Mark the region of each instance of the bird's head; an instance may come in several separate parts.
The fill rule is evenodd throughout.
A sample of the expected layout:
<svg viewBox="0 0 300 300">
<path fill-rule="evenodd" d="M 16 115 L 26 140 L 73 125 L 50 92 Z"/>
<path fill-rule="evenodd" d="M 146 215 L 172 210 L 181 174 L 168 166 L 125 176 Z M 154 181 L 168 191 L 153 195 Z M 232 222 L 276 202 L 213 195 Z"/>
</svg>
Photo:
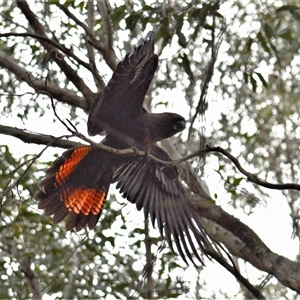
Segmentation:
<svg viewBox="0 0 300 300">
<path fill-rule="evenodd" d="M 151 138 L 155 142 L 168 138 L 185 129 L 186 125 L 186 123 L 185 119 L 181 116 L 177 114 L 173 113 L 158 113 L 156 114 L 152 113 L 147 115 L 147 121 L 149 125 Z"/>
</svg>

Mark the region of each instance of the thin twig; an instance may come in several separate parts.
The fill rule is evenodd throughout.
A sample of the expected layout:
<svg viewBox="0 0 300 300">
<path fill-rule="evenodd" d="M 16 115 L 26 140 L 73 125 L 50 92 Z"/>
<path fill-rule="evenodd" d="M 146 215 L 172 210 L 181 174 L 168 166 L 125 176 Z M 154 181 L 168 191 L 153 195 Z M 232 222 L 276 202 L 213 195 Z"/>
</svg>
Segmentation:
<svg viewBox="0 0 300 300">
<path fill-rule="evenodd" d="M 210 147 L 212 148 L 207 148 L 206 151 L 204 149 L 204 153 L 214 152 L 218 152 L 221 153 L 232 161 L 239 171 L 246 176 L 249 181 L 256 184 L 264 187 L 269 189 L 286 190 L 291 189 L 296 190 L 300 190 L 300 185 L 298 184 L 291 183 L 275 184 L 270 183 L 261 179 L 256 175 L 247 171 L 242 167 L 237 158 L 232 155 L 224 149 L 220 147 Z M 203 153 L 203 150 L 201 151 L 202 150 L 198 151 Z"/>
<path fill-rule="evenodd" d="M 30 168 L 37 159 L 42 156 L 42 155 L 50 145 L 56 141 L 54 140 L 58 140 L 63 138 L 70 137 L 65 135 L 64 136 L 56 137 L 57 138 L 52 138 L 44 148 L 37 154 L 32 158 L 27 160 L 14 169 L 11 173 L 10 179 L 9 179 L 0 195 L 0 199 L 3 199 L 7 194 L 10 191 L 16 186 L 18 186 L 20 182 L 25 175 L 29 170 Z M 12 184 L 11 183 L 13 179 L 13 175 L 20 169 L 26 165 L 27 165 L 26 169 L 24 171 L 21 176 L 18 177 L 18 180 Z M 29 164 L 29 165 L 26 164 L 30 163 Z"/>
<path fill-rule="evenodd" d="M 21 80 L 25 82 L 37 92 L 35 93 L 49 94 L 53 97 L 61 102 L 69 104 L 69 105 L 81 108 L 84 110 L 88 110 L 88 105 L 86 99 L 82 97 L 80 97 L 74 92 L 65 88 L 60 88 L 59 86 L 49 82 L 46 84 L 45 80 L 39 79 L 33 76 L 31 72 L 21 66 L 6 53 L 0 49 L 0 66 L 10 71 L 21 81 Z M 47 90 L 45 90 L 45 86 L 47 86 Z M 14 94 L 15 97 L 19 95 Z"/>
<path fill-rule="evenodd" d="M 87 25 L 82 22 L 68 10 L 68 8 L 58 3 L 56 5 L 71 19 L 78 25 L 82 27 L 90 39 L 89 43 L 102 54 L 104 59 L 109 67 L 113 70 L 115 70 L 117 63 L 116 58 L 112 55 L 110 55 L 110 51 L 106 51 L 108 50 L 97 40 L 93 34 L 89 29 Z M 104 86 L 106 85 L 103 82 Z"/>
<path fill-rule="evenodd" d="M 55 116 L 66 128 L 69 132 L 73 133 L 75 131 L 71 129 L 66 123 L 66 122 L 63 121 L 57 113 L 56 110 L 53 99 L 54 98 L 50 97 L 52 109 Z M 72 128 L 75 128 L 74 124 L 73 126 L 72 124 Z M 70 122 L 69 123 L 70 125 Z M 77 133 L 77 130 L 76 131 Z"/>
<path fill-rule="evenodd" d="M 221 255 L 212 248 L 208 249 L 205 249 L 212 258 L 213 258 L 229 272 L 241 283 L 246 287 L 249 292 L 257 299 L 265 299 L 265 298 L 258 289 L 251 284 L 248 279 L 241 275 L 235 267 L 230 265 Z"/>
<path fill-rule="evenodd" d="M 61 70 L 65 75 L 77 88 L 84 96 L 86 100 L 91 104 L 95 96 L 95 94 L 91 90 L 85 83 L 83 79 L 79 76 L 77 71 L 70 66 L 66 61 L 59 51 L 58 51 L 56 47 L 52 45 L 47 42 L 40 40 L 42 45 L 48 53 L 49 57 L 59 66 Z M 16 1 L 17 5 L 24 15 L 30 25 L 34 30 L 36 34 L 47 37 L 44 27 L 40 22 L 37 17 L 30 8 L 26 0 L 22 0 Z"/>
<path fill-rule="evenodd" d="M 93 73 L 95 71 L 93 66 L 89 63 L 85 62 L 77 57 L 70 49 L 57 42 L 50 39 L 46 36 L 28 32 L 20 33 L 8 32 L 10 33 L 0 33 L 0 37 L 12 37 L 10 36 L 17 37 L 31 37 L 41 41 L 43 41 L 52 45 L 59 50 L 68 56 L 73 58 L 74 60 L 87 69 L 91 72 Z"/>
<path fill-rule="evenodd" d="M 215 44 L 215 40 L 214 29 L 212 32 L 212 39 L 211 56 L 209 64 L 207 68 L 207 69 L 204 81 L 202 85 L 200 98 L 196 108 L 196 111 L 192 118 L 191 117 L 189 132 L 188 136 L 190 137 L 192 133 L 193 125 L 198 115 L 198 114 L 203 115 L 205 111 L 206 97 L 209 85 L 213 76 L 214 66 L 216 62 L 220 46 L 222 42 L 222 38 L 224 33 L 226 29 L 225 20 L 222 25 L 220 33 L 217 41 Z"/>
</svg>

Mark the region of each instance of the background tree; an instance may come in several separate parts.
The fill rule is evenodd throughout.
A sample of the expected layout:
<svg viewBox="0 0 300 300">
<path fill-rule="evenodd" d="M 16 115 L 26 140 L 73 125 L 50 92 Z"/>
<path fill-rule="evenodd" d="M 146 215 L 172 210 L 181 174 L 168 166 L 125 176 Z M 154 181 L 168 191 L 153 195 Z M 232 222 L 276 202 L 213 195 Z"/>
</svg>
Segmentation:
<svg viewBox="0 0 300 300">
<path fill-rule="evenodd" d="M 4 0 L 1 7 L 0 32 L 1 158 L 0 162 L 1 212 L 0 226 L 1 278 L 0 298 L 40 298 L 45 294 L 63 298 L 97 298 L 111 295 L 117 298 L 133 297 L 162 298 L 184 295 L 193 298 L 238 295 L 243 292 L 246 297 L 296 297 L 300 290 L 299 238 L 299 128 L 299 77 L 300 7 L 291 1 L 101 1 L 58 1 L 34 2 Z M 217 252 L 214 248 L 208 249 L 214 263 L 204 258 L 207 266 L 202 269 L 189 268 L 165 246 L 146 220 L 112 190 L 101 220 L 94 231 L 79 233 L 66 233 L 62 224 L 53 226 L 50 219 L 37 210 L 33 197 L 46 169 L 62 150 L 84 142 L 72 136 L 55 116 L 53 106 L 60 118 L 70 120 L 82 134 L 86 134 L 87 113 L 94 98 L 105 86 L 118 62 L 136 43 L 141 36 L 157 23 L 161 24 L 157 45 L 160 56 L 159 70 L 146 99 L 147 109 L 181 112 L 189 121 L 188 129 L 182 135 L 162 143 L 175 159 L 201 150 L 198 155 L 180 165 L 182 178 L 198 214 L 211 236 L 224 246 Z M 290 231 L 297 246 L 290 259 L 272 252 L 253 230 L 233 216 L 246 216 L 283 196 L 289 208 Z M 205 271 L 218 262 L 241 283 L 240 290 L 235 286 L 225 291 L 211 290 Z M 207 192 L 202 177 L 207 179 L 212 197 Z M 218 272 L 220 282 L 231 276 L 228 272 L 222 279 Z M 285 211 L 278 222 L 282 227 Z M 277 193 L 269 193 L 269 189 L 276 189 Z M 261 226 L 268 227 L 264 218 Z"/>
</svg>

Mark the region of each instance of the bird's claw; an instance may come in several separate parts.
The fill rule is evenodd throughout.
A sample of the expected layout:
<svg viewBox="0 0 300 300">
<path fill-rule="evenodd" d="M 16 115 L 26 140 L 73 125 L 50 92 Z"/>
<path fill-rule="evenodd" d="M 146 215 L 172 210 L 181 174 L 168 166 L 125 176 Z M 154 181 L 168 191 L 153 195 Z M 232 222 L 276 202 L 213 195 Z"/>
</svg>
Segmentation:
<svg viewBox="0 0 300 300">
<path fill-rule="evenodd" d="M 133 150 L 133 155 L 134 157 L 139 155 L 140 153 L 140 151 L 135 147 L 130 148 Z"/>
</svg>

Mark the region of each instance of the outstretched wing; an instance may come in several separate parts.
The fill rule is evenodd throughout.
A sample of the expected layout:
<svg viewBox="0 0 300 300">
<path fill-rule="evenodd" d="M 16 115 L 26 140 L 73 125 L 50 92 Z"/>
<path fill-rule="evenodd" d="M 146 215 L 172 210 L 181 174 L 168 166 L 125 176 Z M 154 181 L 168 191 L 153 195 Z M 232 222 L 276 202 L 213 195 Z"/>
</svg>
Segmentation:
<svg viewBox="0 0 300 300">
<path fill-rule="evenodd" d="M 191 204 L 188 199 L 181 184 L 178 179 L 178 172 L 176 167 L 167 167 L 157 162 L 148 157 L 136 158 L 130 162 L 118 168 L 114 173 L 112 182 L 117 182 L 117 186 L 124 197 L 131 202 L 136 204 L 138 210 L 144 209 L 145 216 L 149 215 L 154 227 L 156 219 L 158 228 L 162 237 L 165 237 L 173 253 L 172 238 L 174 241 L 177 249 L 183 260 L 187 263 L 187 258 L 195 264 L 192 254 L 201 262 L 202 262 L 195 245 L 194 240 L 198 244 L 204 253 L 204 245 L 208 240 L 200 222 L 195 214 Z M 161 148 L 156 145 L 151 154 L 160 159 L 166 161 L 171 161 L 170 156 Z"/>
<path fill-rule="evenodd" d="M 114 156 L 106 151 L 88 146 L 68 150 L 61 155 L 46 172 L 46 177 L 40 184 L 41 189 L 35 197 L 38 202 L 38 208 L 44 209 L 46 215 L 53 215 L 53 222 L 58 223 L 67 217 L 66 229 L 70 230 L 74 228 L 78 231 L 87 225 L 91 229 L 95 226 L 101 214 L 108 192 L 113 170 L 114 162 Z"/>
<path fill-rule="evenodd" d="M 96 135 L 109 128 L 122 131 L 122 129 L 128 122 L 128 120 L 133 120 L 139 117 L 145 112 L 142 106 L 146 93 L 153 78 L 158 62 L 158 58 L 154 51 L 155 35 L 160 26 L 155 26 L 147 35 L 145 39 L 141 39 L 133 50 L 125 56 L 125 58 L 119 63 L 108 84 L 100 95 L 95 100 L 90 110 L 88 121 L 88 131 L 90 135 Z"/>
</svg>

